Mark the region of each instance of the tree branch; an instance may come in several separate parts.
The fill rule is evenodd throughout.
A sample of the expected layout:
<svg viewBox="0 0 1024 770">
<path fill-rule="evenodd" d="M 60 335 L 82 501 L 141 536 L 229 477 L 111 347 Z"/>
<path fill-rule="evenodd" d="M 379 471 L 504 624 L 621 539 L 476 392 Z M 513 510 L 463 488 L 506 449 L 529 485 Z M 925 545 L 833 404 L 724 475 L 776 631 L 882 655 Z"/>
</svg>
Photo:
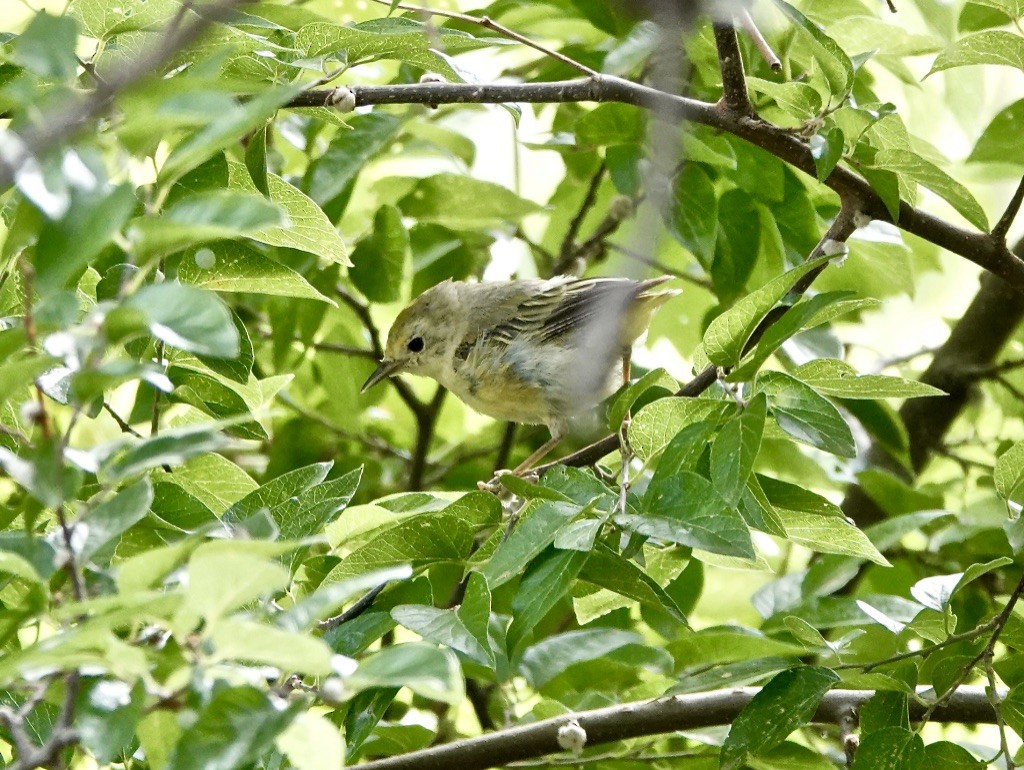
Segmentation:
<svg viewBox="0 0 1024 770">
<path fill-rule="evenodd" d="M 1024 319 L 1024 293 L 992 275 L 983 275 L 978 293 L 952 329 L 949 337 L 934 353 L 931 363 L 920 377 L 920 381 L 945 391 L 948 395 L 938 398 L 907 400 L 898 412 L 907 430 L 911 468 L 915 473 L 920 471 L 942 444 L 944 436 L 969 402 L 977 384 L 979 371 L 990 369 L 995 359 Z M 852 486 L 842 504 L 843 512 L 862 527 L 883 519 L 887 516 L 860 486 Z M 873 444 L 866 456 L 867 466 L 885 469 L 905 479 L 910 477 L 907 469 L 878 444 Z M 1016 254 L 1024 256 L 1024 239 L 1013 247 Z"/>
<path fill-rule="evenodd" d="M 512 762 L 561 752 L 557 737 L 559 729 L 574 719 L 585 732 L 587 747 L 626 739 L 733 723 L 738 714 L 761 689 L 754 687 L 743 687 L 629 703 L 556 717 L 389 758 L 369 762 L 360 766 L 366 770 L 475 770 L 506 765 Z M 935 710 L 932 719 L 945 722 L 996 724 L 996 711 L 982 687 L 960 688 L 947 704 Z M 872 690 L 837 690 L 825 694 L 812 721 L 824 724 L 838 724 L 875 694 Z M 909 704 L 911 720 L 920 720 L 927 708 L 927 703 L 912 698 Z M 922 688 L 918 694 L 926 695 L 930 692 Z"/>
<path fill-rule="evenodd" d="M 769 65 L 773 71 L 781 71 L 782 67 L 782 63 L 777 55 L 763 36 L 755 23 L 748 10 L 744 7 L 739 10 L 741 22 L 744 29 L 751 38 L 761 55 Z"/>
<path fill-rule="evenodd" d="M 738 114 L 749 116 L 754 115 L 754 109 L 747 95 L 742 57 L 739 47 L 735 27 L 730 22 L 714 22 L 713 28 L 722 80 L 723 93 L 722 102 L 728 109 Z"/>
<path fill-rule="evenodd" d="M 718 105 L 667 93 L 614 76 L 600 75 L 592 78 L 541 83 L 503 84 L 431 83 L 348 87 L 358 106 L 381 104 L 442 104 L 519 102 L 558 103 L 587 101 L 629 103 L 655 112 L 664 119 L 691 121 L 730 133 L 767 151 L 796 168 L 815 178 L 815 165 L 809 148 L 802 139 L 788 131 L 761 120 Z M 1012 285 L 1024 290 L 1024 261 L 1011 254 L 1004 242 L 985 233 L 961 228 L 901 201 L 895 223 L 882 199 L 861 176 L 844 167 L 838 165 L 824 182 L 844 200 L 855 204 L 863 214 L 882 221 L 893 222 L 903 229 L 966 259 L 999 276 Z M 293 107 L 331 106 L 334 102 L 335 89 L 316 89 L 305 92 L 288 104 Z"/>
</svg>

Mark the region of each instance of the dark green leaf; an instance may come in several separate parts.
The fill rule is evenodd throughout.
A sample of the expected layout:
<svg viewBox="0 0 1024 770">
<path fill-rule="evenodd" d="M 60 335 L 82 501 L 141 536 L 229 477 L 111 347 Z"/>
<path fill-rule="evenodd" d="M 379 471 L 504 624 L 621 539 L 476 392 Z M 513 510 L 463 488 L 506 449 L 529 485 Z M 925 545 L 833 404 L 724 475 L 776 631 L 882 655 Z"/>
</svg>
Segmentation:
<svg viewBox="0 0 1024 770">
<path fill-rule="evenodd" d="M 403 298 L 412 267 L 408 232 L 403 224 L 401 212 L 394 206 L 384 205 L 376 212 L 372 234 L 358 243 L 351 256 L 353 265 L 348 273 L 353 283 L 366 298 L 374 302 L 393 302 Z"/>
<path fill-rule="evenodd" d="M 720 767 L 724 770 L 733 770 L 742 766 L 748 756 L 757 755 L 780 744 L 791 732 L 807 723 L 814 714 L 822 697 L 840 678 L 831 670 L 819 667 L 801 666 L 778 674 L 746 705 L 734 721 L 722 749 Z"/>
<path fill-rule="evenodd" d="M 852 766 L 853 770 L 917 770 L 922 767 L 925 756 L 924 744 L 920 736 L 903 727 L 888 727 L 873 732 L 865 736 L 860 743 Z"/>
<path fill-rule="evenodd" d="M 856 445 L 850 428 L 837 408 L 810 386 L 791 376 L 781 372 L 762 372 L 757 379 L 757 387 L 767 395 L 771 412 L 782 429 L 798 440 L 841 457 L 856 457 Z"/>
</svg>

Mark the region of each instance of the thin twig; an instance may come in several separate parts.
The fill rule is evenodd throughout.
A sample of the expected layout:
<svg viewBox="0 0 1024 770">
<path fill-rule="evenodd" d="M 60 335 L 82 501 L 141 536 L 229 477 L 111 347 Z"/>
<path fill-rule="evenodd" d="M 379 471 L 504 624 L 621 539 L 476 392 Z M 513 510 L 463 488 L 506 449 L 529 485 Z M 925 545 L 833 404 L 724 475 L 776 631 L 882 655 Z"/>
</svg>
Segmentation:
<svg viewBox="0 0 1024 770">
<path fill-rule="evenodd" d="M 1020 209 L 1022 202 L 1024 202 L 1024 177 L 1022 177 L 1005 211 L 996 224 L 992 229 L 991 234 L 993 238 L 1005 244 L 1005 240 L 1010 228 Z"/>
<path fill-rule="evenodd" d="M 575 60 L 543 45 L 485 16 L 475 16 L 467 14 L 399 3 L 395 4 L 388 0 L 374 0 L 374 2 L 394 8 L 419 13 L 430 16 L 439 16 L 478 25 L 534 49 L 547 56 L 557 60 L 586 75 L 593 77 L 599 76 L 598 72 Z"/>
<path fill-rule="evenodd" d="M 710 279 L 694 275 L 672 267 L 654 258 L 646 258 L 629 248 L 614 242 L 607 242 L 607 248 L 617 252 L 630 259 L 653 268 L 659 272 L 682 280 L 709 291 L 713 291 L 713 285 Z"/>
<path fill-rule="evenodd" d="M 345 623 L 354 619 L 369 610 L 377 596 L 388 586 L 390 582 L 383 582 L 369 591 L 345 611 L 337 615 L 319 622 L 317 626 L 320 630 L 327 632 L 335 630 Z"/>
<path fill-rule="evenodd" d="M 570 269 L 575 258 L 576 240 L 584 220 L 596 202 L 597 194 L 604 177 L 607 166 L 602 162 L 592 177 L 579 207 L 569 224 L 566 232 L 561 243 L 558 260 L 553 267 L 553 274 L 559 275 Z"/>
<path fill-rule="evenodd" d="M 417 438 L 410 464 L 408 483 L 408 489 L 413 492 L 422 488 L 427 464 L 427 457 L 436 426 L 437 418 L 448 391 L 442 386 L 438 385 L 433 397 L 422 414 L 417 414 Z"/>
<path fill-rule="evenodd" d="M 782 67 L 781 61 L 777 55 L 765 39 L 757 26 L 748 10 L 744 7 L 739 10 L 741 24 L 754 43 L 760 54 L 774 71 L 781 71 Z"/>
<path fill-rule="evenodd" d="M 142 434 L 136 430 L 113 410 L 113 409 L 105 400 L 102 405 L 103 410 L 111 417 L 122 431 L 138 438 L 143 438 Z"/>
<path fill-rule="evenodd" d="M 1006 731 L 1006 725 L 1004 720 L 996 682 L 995 673 L 992 660 L 993 656 L 992 650 L 988 650 L 984 658 L 985 671 L 988 682 L 987 694 L 995 712 L 1000 739 L 1001 752 L 1004 758 L 1005 770 L 1015 770 L 1016 766 L 1013 761 L 1013 756 L 1010 751 Z"/>
</svg>

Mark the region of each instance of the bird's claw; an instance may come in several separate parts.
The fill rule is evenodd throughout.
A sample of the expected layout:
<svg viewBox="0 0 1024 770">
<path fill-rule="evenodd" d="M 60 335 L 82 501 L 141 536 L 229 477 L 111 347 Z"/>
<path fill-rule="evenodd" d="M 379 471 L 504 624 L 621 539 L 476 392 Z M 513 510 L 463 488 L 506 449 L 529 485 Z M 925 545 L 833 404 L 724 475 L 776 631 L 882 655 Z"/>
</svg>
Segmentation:
<svg viewBox="0 0 1024 770">
<path fill-rule="evenodd" d="M 493 494 L 500 497 L 504 493 L 508 492 L 501 483 L 501 477 L 513 472 L 507 469 L 502 469 L 497 471 L 490 481 L 485 482 L 483 481 L 478 482 L 477 486 L 479 490 Z"/>
</svg>

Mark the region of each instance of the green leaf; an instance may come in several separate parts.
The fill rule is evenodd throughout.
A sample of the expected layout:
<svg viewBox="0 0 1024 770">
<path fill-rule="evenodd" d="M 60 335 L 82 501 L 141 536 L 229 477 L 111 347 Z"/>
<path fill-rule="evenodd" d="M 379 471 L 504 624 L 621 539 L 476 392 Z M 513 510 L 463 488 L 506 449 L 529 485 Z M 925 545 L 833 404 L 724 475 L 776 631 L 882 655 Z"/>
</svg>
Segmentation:
<svg viewBox="0 0 1024 770">
<path fill-rule="evenodd" d="M 675 179 L 671 204 L 670 233 L 705 266 L 710 266 L 714 258 L 718 224 L 718 198 L 713 184 L 708 174 L 700 165 L 691 162 L 686 164 Z"/>
<path fill-rule="evenodd" d="M 140 252 L 148 256 L 169 254 L 195 244 L 250 233 L 266 226 L 279 225 L 283 222 L 283 210 L 256 193 L 219 189 L 211 189 L 178 198 L 159 218 L 140 218 L 133 223 L 133 236 L 137 239 Z"/>
<path fill-rule="evenodd" d="M 188 351 L 220 358 L 235 358 L 240 352 L 240 337 L 226 304 L 211 292 L 169 281 L 145 286 L 127 300 L 126 306 L 141 312 L 152 335 L 172 346 Z"/>
<path fill-rule="evenodd" d="M 212 291 L 229 292 L 241 292 L 311 299 L 335 305 L 333 300 L 323 295 L 298 273 L 241 242 L 224 240 L 188 250 L 182 257 L 177 272 L 178 281 Z"/>
<path fill-rule="evenodd" d="M 399 605 L 391 609 L 391 615 L 397 623 L 418 634 L 426 640 L 444 645 L 465 655 L 470 659 L 488 668 L 494 668 L 494 653 L 487 647 L 482 646 L 477 637 L 469 630 L 455 611 L 450 609 L 441 609 L 419 605 Z"/>
<path fill-rule="evenodd" d="M 412 271 L 409 234 L 402 221 L 402 214 L 396 206 L 384 205 L 379 208 L 375 214 L 372 234 L 358 243 L 352 255 L 353 266 L 349 273 L 352 282 L 366 298 L 374 302 L 392 302 L 402 299 Z"/>
<path fill-rule="evenodd" d="M 826 256 L 805 262 L 771 281 L 743 298 L 732 307 L 714 319 L 708 327 L 703 340 L 704 351 L 709 361 L 717 366 L 732 366 L 739 362 L 743 351 L 751 335 L 764 317 L 790 290 L 799 280 L 810 272 L 826 264 L 830 258 Z"/>
<path fill-rule="evenodd" d="M 275 113 L 277 109 L 303 90 L 304 84 L 297 82 L 290 85 L 266 88 L 244 102 L 237 103 L 230 109 L 224 110 L 205 126 L 173 148 L 160 170 L 159 179 L 165 184 L 169 184 L 213 155 L 236 141 L 242 136 L 264 123 Z"/>
<path fill-rule="evenodd" d="M 221 432 L 209 426 L 195 426 L 187 428 L 167 431 L 136 441 L 125 442 L 124 446 L 113 452 L 100 466 L 99 478 L 115 482 L 140 473 L 145 470 L 165 465 L 178 466 L 189 458 L 219 449 L 226 445 L 227 440 Z"/>
<path fill-rule="evenodd" d="M 269 123 L 267 123 L 252 134 L 246 147 L 244 161 L 248 176 L 256 190 L 265 197 L 270 198 L 267 165 L 267 138 Z"/>
<path fill-rule="evenodd" d="M 602 147 L 613 145 L 641 144 L 645 139 L 646 113 L 633 105 L 614 103 L 599 104 L 592 110 L 583 114 L 575 123 L 576 144 L 585 146 Z"/>
<path fill-rule="evenodd" d="M 856 446 L 851 429 L 836 407 L 809 385 L 785 373 L 770 371 L 757 375 L 756 387 L 767 395 L 771 411 L 780 428 L 797 440 L 839 456 L 852 458 L 856 456 Z"/>
<path fill-rule="evenodd" d="M 287 221 L 277 226 L 259 228 L 255 231 L 247 233 L 248 237 L 268 245 L 296 249 L 314 254 L 335 264 L 351 266 L 344 241 L 328 217 L 313 199 L 275 174 L 267 174 L 267 198 L 286 213 Z M 228 161 L 229 184 L 231 188 L 246 191 L 254 191 L 258 189 L 244 166 L 234 161 Z"/>
<path fill-rule="evenodd" d="M 113 4 L 103 0 L 73 0 L 68 4 L 67 14 L 77 20 L 86 34 L 98 40 L 104 40 L 116 34 L 152 28 L 170 19 L 180 8 L 179 0 L 127 0 Z"/>
<path fill-rule="evenodd" d="M 653 480 L 643 498 L 644 515 L 624 514 L 616 517 L 616 522 L 630 530 L 646 536 L 706 550 L 711 552 L 751 559 L 754 555 L 749 531 L 740 514 L 720 496 L 709 481 L 694 473 L 685 471 Z"/>
<path fill-rule="evenodd" d="M 509 537 L 502 542 L 482 571 L 489 587 L 492 591 L 521 573 L 524 567 L 551 544 L 557 532 L 580 514 L 582 508 L 578 504 L 539 500 L 527 504 L 519 513 L 519 521 Z"/>
<path fill-rule="evenodd" d="M 572 631 L 549 637 L 528 648 L 523 655 L 519 666 L 530 685 L 539 688 L 575 664 L 602 658 L 624 647 L 642 645 L 644 640 L 638 633 L 610 628 L 596 628 L 598 629 Z"/>
<path fill-rule="evenodd" d="M 591 552 L 580 573 L 581 579 L 646 606 L 665 611 L 675 619 L 685 624 L 686 618 L 677 604 L 661 585 L 635 563 L 603 545 L 598 545 Z"/>
<path fill-rule="evenodd" d="M 774 0 L 775 5 L 801 30 L 805 33 L 811 44 L 814 56 L 824 75 L 837 102 L 840 102 L 853 87 L 855 74 L 852 62 L 843 49 L 816 24 L 805 16 L 801 12 L 784 0 Z"/>
<path fill-rule="evenodd" d="M 912 151 L 900 149 L 885 149 L 877 153 L 872 164 L 873 168 L 892 172 L 903 178 L 916 182 L 929 189 L 948 203 L 969 222 L 984 232 L 990 227 L 984 210 L 969 190 L 934 164 Z M 1020 39 L 1021 45 L 1024 46 L 1024 39 Z"/>
<path fill-rule="evenodd" d="M 303 633 L 284 630 L 262 623 L 238 619 L 222 619 L 215 624 L 207 640 L 212 646 L 214 655 L 221 659 L 268 665 L 283 671 L 292 671 L 315 676 L 325 676 L 332 673 L 331 659 L 332 651 L 324 641 Z"/>
<path fill-rule="evenodd" d="M 299 712 L 291 723 L 276 739 L 276 747 L 288 760 L 290 766 L 298 770 L 336 770 L 345 765 L 345 742 L 337 726 L 324 715 L 309 711 Z"/>
<path fill-rule="evenodd" d="M 673 392 L 678 389 L 678 384 L 666 374 L 664 369 L 657 368 L 648 372 L 638 379 L 632 382 L 614 398 L 608 407 L 608 415 L 607 424 L 613 430 L 621 426 L 626 414 L 643 394 L 654 387 L 663 386 Z"/>
<path fill-rule="evenodd" d="M 54 16 L 44 11 L 36 14 L 20 36 L 15 37 L 10 56 L 11 61 L 41 77 L 64 81 L 69 81 L 76 75 L 79 64 L 76 56 L 77 34 L 77 24 L 73 18 L 66 16 Z"/>
<path fill-rule="evenodd" d="M 251 686 L 221 688 L 197 715 L 194 723 L 182 733 L 169 757 L 165 770 L 231 770 L 249 766 L 271 747 L 275 739 L 303 707 L 299 702 L 284 706 L 272 701 L 270 696 Z"/>
<path fill-rule="evenodd" d="M 949 48 L 938 56 L 927 76 L 951 68 L 974 65 L 1004 65 L 1024 70 L 1024 39 L 1018 34 L 1004 31 L 990 30 L 961 37 Z"/>
<path fill-rule="evenodd" d="M 116 679 L 98 678 L 86 680 L 75 714 L 75 726 L 81 742 L 100 763 L 110 764 L 125 751 L 130 750 L 145 703 L 145 692 L 141 681 L 133 687 Z"/>
<path fill-rule="evenodd" d="M 808 143 L 815 165 L 816 175 L 819 181 L 823 181 L 829 177 L 833 170 L 842 158 L 845 148 L 845 138 L 842 130 L 836 127 L 829 129 L 825 129 L 810 137 Z"/>
<path fill-rule="evenodd" d="M 181 633 L 190 633 L 201 620 L 209 627 L 222 617 L 254 600 L 284 588 L 289 582 L 289 573 L 285 568 L 268 558 L 244 551 L 245 542 L 225 541 L 221 543 L 212 542 L 201 545 L 193 552 L 188 565 L 188 580 L 184 601 L 179 607 L 173 622 L 174 628 Z M 231 581 L 225 581 L 225 575 L 232 575 Z"/>
<path fill-rule="evenodd" d="M 414 515 L 378 533 L 363 545 L 354 548 L 324 579 L 325 584 L 379 569 L 405 564 L 416 566 L 438 562 L 461 561 L 467 558 L 471 551 L 477 531 L 486 526 L 494 526 L 501 518 L 501 505 L 494 496 L 484 492 L 472 492 L 441 510 Z"/>
<path fill-rule="evenodd" d="M 994 470 L 994 479 L 996 490 L 1003 500 L 1016 502 L 1016 497 L 1021 487 L 1024 483 L 1024 441 L 1015 443 L 1011 446 L 997 458 Z"/>
<path fill-rule="evenodd" d="M 342 130 L 337 133 L 322 155 L 311 163 L 307 168 L 304 187 L 315 202 L 322 206 L 340 196 L 350 185 L 364 166 L 396 137 L 403 124 L 401 118 L 379 111 L 353 116 L 349 121 L 350 130 Z"/>
<path fill-rule="evenodd" d="M 734 770 L 742 766 L 748 756 L 755 756 L 778 745 L 794 730 L 808 723 L 813 716 L 823 696 L 840 678 L 832 671 L 823 667 L 802 666 L 779 673 L 744 707 L 733 723 L 722 747 L 720 766 L 723 770 Z"/>
<path fill-rule="evenodd" d="M 794 370 L 793 375 L 821 394 L 848 399 L 911 398 L 947 395 L 942 390 L 918 381 L 899 377 L 880 375 L 858 375 L 852 366 L 842 361 L 834 359 L 817 359 L 801 366 Z"/>
<path fill-rule="evenodd" d="M 542 210 L 539 205 L 517 195 L 504 186 L 458 174 L 440 173 L 418 180 L 412 190 L 398 204 L 404 215 L 424 221 L 432 221 L 454 227 L 480 227 L 518 221 L 527 215 Z"/>
<path fill-rule="evenodd" d="M 143 519 L 148 513 L 153 500 L 153 488 L 149 479 L 144 477 L 135 483 L 121 490 L 113 497 L 89 511 L 84 519 L 87 527 L 85 540 L 78 557 L 84 562 L 88 562 L 95 554 L 109 544 L 115 541 L 130 527 Z"/>
<path fill-rule="evenodd" d="M 781 109 L 791 116 L 801 121 L 808 120 L 818 115 L 822 108 L 821 97 L 817 90 L 808 84 L 794 81 L 780 83 L 755 77 L 747 76 L 746 83 L 748 89 L 766 95 L 775 101 Z M 812 140 L 811 144 L 812 154 L 814 153 L 814 144 Z M 821 175 L 819 170 L 819 179 L 824 179 Z"/>
<path fill-rule="evenodd" d="M 788 538 L 792 541 L 822 553 L 842 554 L 869 560 L 883 566 L 891 566 L 863 532 L 845 518 L 788 510 L 784 508 L 776 508 Z"/>
<path fill-rule="evenodd" d="M 921 737 L 908 729 L 900 727 L 888 727 L 870 733 L 862 738 L 852 766 L 853 770 L 918 770 L 924 766 L 925 748 Z"/>
<path fill-rule="evenodd" d="M 940 741 L 926 745 L 923 767 L 941 768 L 945 770 L 983 770 L 989 766 L 987 762 L 977 759 L 966 749 L 959 745 L 948 741 Z"/>
<path fill-rule="evenodd" d="M 47 222 L 40 230 L 35 252 L 36 286 L 40 293 L 47 294 L 65 287 L 73 280 L 77 280 L 88 265 L 110 242 L 126 223 L 136 203 L 133 185 L 126 183 L 114 188 L 105 194 L 94 192 L 87 194 L 77 193 L 72 196 L 72 203 L 66 214 L 59 220 Z"/>
<path fill-rule="evenodd" d="M 695 398 L 678 398 L 672 397 L 657 400 L 645 406 L 634 416 L 628 430 L 628 436 L 630 444 L 641 459 L 648 460 L 665 450 L 671 441 L 688 425 L 705 421 L 716 427 L 724 416 L 734 409 L 733 405 L 718 400 Z"/>
<path fill-rule="evenodd" d="M 762 475 L 757 473 L 756 478 L 759 485 L 772 506 L 805 513 L 843 518 L 844 515 L 840 507 L 823 497 L 794 484 Z"/>
<path fill-rule="evenodd" d="M 975 4 L 994 8 L 1003 12 L 1012 20 L 1016 20 L 1024 17 L 1024 0 L 970 0 Z"/>
<path fill-rule="evenodd" d="M 350 66 L 382 59 L 394 59 L 443 76 L 449 80 L 462 82 L 463 78 L 438 51 L 451 55 L 507 43 L 501 39 L 481 39 L 447 27 L 428 27 L 411 19 L 399 17 L 369 21 L 350 26 L 327 23 L 312 23 L 303 26 L 296 35 L 295 46 L 309 58 L 336 55 Z"/>
<path fill-rule="evenodd" d="M 711 478 L 715 488 L 727 503 L 734 506 L 738 503 L 759 451 L 764 428 L 768 402 L 762 392 L 755 395 L 740 414 L 732 418 L 719 428 L 711 448 Z"/>
<path fill-rule="evenodd" d="M 997 114 L 983 131 L 966 161 L 970 162 L 1005 163 L 1019 165 L 1024 164 L 1024 158 L 1016 152 L 1019 147 L 1020 127 L 1024 122 L 1024 98 L 1006 107 Z"/>
<path fill-rule="evenodd" d="M 550 549 L 545 553 L 530 563 L 524 573 L 512 602 L 512 621 L 506 635 L 506 644 L 511 656 L 520 646 L 524 640 L 531 638 L 532 632 L 549 611 L 566 595 L 587 559 L 585 552 Z"/>
<path fill-rule="evenodd" d="M 385 648 L 361 661 L 358 668 L 346 681 L 347 686 L 355 690 L 391 687 L 407 687 L 423 697 L 455 705 L 463 701 L 463 680 L 457 659 L 449 652 L 426 643 L 406 643 Z"/>
</svg>

